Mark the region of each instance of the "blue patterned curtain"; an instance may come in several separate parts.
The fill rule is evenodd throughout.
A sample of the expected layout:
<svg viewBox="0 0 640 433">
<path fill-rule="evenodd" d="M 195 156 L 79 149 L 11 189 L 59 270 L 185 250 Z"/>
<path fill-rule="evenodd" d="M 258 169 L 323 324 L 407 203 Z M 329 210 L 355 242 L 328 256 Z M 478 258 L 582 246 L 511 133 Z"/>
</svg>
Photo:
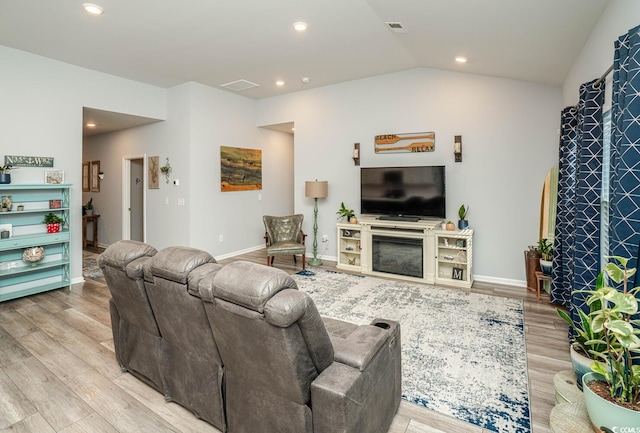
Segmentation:
<svg viewBox="0 0 640 433">
<path fill-rule="evenodd" d="M 573 291 L 593 287 L 600 269 L 600 237 L 603 133 L 602 112 L 604 101 L 604 84 L 596 85 L 594 80 L 580 86 L 580 98 L 577 109 L 571 107 L 563 110 L 562 115 L 557 217 L 554 244 L 554 261 L 552 271 L 551 301 L 566 306 L 573 319 L 577 320 L 576 308 L 586 309 L 584 296 L 580 294 L 572 295 Z"/>
<path fill-rule="evenodd" d="M 550 301 L 569 308 L 573 279 L 574 235 L 575 231 L 575 195 L 577 168 L 577 110 L 573 107 L 567 107 L 561 113 L 561 129 L 559 149 L 558 189 L 557 200 L 553 264 L 551 274 L 551 280 Z"/>
<path fill-rule="evenodd" d="M 612 167 L 610 200 L 611 204 L 610 221 L 610 254 L 630 258 L 629 267 L 637 267 L 640 241 L 640 45 L 640 25 L 619 38 L 615 45 L 613 85 L 612 116 L 611 163 Z M 636 274 L 635 286 L 640 283 L 640 277 Z"/>
</svg>

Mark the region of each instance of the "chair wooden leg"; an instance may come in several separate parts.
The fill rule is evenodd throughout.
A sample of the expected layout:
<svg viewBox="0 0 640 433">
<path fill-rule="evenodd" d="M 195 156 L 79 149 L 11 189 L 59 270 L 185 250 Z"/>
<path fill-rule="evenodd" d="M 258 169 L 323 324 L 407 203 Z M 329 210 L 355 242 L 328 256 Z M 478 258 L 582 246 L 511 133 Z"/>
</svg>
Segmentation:
<svg viewBox="0 0 640 433">
<path fill-rule="evenodd" d="M 297 260 L 296 255 L 293 255 L 294 263 L 297 264 Z"/>
<path fill-rule="evenodd" d="M 271 266 L 272 264 L 272 257 L 267 256 L 267 266 Z"/>
<path fill-rule="evenodd" d="M 304 271 L 306 268 L 306 256 L 303 252 L 302 257 L 302 265 Z"/>
</svg>

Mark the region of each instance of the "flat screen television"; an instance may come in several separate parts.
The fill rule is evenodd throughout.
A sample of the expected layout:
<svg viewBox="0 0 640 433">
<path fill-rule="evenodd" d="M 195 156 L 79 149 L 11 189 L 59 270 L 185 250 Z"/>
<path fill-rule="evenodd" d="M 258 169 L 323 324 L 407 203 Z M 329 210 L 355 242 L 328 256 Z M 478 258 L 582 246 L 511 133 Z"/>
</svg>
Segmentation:
<svg viewBox="0 0 640 433">
<path fill-rule="evenodd" d="M 445 200 L 445 166 L 409 166 L 407 167 L 373 167 L 361 168 L 361 214 L 374 215 L 385 217 L 412 218 L 445 218 L 446 211 Z"/>
</svg>

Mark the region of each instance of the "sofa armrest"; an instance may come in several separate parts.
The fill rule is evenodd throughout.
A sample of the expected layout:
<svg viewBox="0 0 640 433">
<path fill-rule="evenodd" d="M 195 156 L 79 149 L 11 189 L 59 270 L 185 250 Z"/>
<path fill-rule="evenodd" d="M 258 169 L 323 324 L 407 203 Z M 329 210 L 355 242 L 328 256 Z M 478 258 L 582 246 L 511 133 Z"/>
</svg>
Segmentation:
<svg viewBox="0 0 640 433">
<path fill-rule="evenodd" d="M 396 337 L 397 322 L 380 319 L 376 319 L 369 325 L 363 325 L 359 326 L 348 322 L 324 317 L 323 319 L 334 348 L 334 360 L 357 369 L 361 371 L 367 368 L 371 360 L 385 343 L 389 340 Z"/>
<path fill-rule="evenodd" d="M 399 348 L 400 331 L 398 322 L 383 321 L 390 326 L 386 330 L 372 325 L 358 326 L 348 335 L 353 335 L 353 342 L 358 345 L 368 340 L 372 348 L 377 346 L 378 350 L 362 350 L 343 352 L 345 357 L 351 356 L 354 366 L 348 365 L 337 359 L 311 383 L 311 400 L 314 431 L 321 431 L 327 433 L 363 433 L 386 432 L 400 403 L 401 391 L 401 360 Z M 355 330 L 363 328 L 362 334 Z M 380 328 L 376 332 L 369 328 Z M 347 335 L 345 343 L 350 340 Z"/>
</svg>

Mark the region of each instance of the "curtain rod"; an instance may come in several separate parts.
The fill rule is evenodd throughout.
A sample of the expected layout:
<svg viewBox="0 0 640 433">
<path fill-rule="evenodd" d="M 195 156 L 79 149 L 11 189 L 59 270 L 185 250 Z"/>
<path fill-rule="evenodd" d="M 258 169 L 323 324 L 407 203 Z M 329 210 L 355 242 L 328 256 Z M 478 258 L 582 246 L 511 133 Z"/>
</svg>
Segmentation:
<svg viewBox="0 0 640 433">
<path fill-rule="evenodd" d="M 605 79 L 608 74 L 612 72 L 613 68 L 613 63 L 603 74 L 593 85 L 593 87 L 594 89 L 598 87 Z"/>
<path fill-rule="evenodd" d="M 596 80 L 592 85 L 593 89 L 597 89 L 600 85 L 605 79 L 613 70 L 614 65 L 612 64 L 601 76 L 601 77 Z M 571 107 L 571 112 L 574 113 L 576 112 L 578 104 L 574 105 L 576 106 Z"/>
</svg>

